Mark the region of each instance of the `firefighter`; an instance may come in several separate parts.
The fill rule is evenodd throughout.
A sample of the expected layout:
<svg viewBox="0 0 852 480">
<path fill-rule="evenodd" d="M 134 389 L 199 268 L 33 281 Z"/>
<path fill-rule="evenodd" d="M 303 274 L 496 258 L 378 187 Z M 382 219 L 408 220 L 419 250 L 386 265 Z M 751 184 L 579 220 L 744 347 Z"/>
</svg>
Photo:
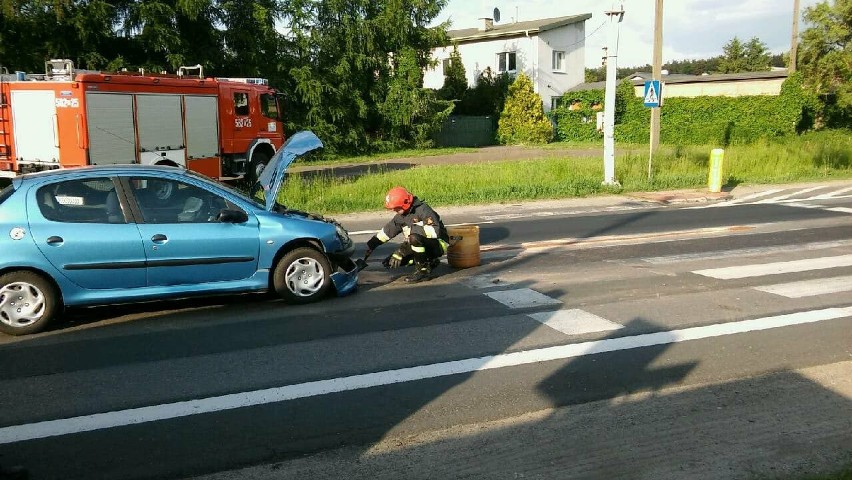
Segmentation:
<svg viewBox="0 0 852 480">
<path fill-rule="evenodd" d="M 439 216 L 427 203 L 412 194 L 403 187 L 398 186 L 389 190 L 385 198 L 385 208 L 392 210 L 397 214 L 367 242 L 367 256 L 380 245 L 402 233 L 405 238 L 399 248 L 382 262 L 386 268 L 396 268 L 413 264 L 416 270 L 405 278 L 405 282 L 416 283 L 430 278 L 432 269 L 439 265 L 441 257 L 446 254 L 448 245 L 448 233 Z"/>
</svg>

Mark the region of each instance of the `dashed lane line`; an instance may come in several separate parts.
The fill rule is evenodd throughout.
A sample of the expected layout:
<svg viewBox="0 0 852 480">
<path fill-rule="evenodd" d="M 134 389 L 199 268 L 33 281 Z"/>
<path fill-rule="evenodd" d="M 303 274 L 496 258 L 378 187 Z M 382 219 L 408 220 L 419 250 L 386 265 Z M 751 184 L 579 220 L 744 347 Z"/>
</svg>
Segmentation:
<svg viewBox="0 0 852 480">
<path fill-rule="evenodd" d="M 588 355 L 696 340 L 852 317 L 852 305 L 841 308 L 830 308 L 699 327 L 593 341 L 405 368 L 351 376 L 185 401 L 5 427 L 0 428 L 0 444 L 6 444 L 145 423 L 280 402 L 328 394 L 440 377 L 578 357 Z"/>
</svg>

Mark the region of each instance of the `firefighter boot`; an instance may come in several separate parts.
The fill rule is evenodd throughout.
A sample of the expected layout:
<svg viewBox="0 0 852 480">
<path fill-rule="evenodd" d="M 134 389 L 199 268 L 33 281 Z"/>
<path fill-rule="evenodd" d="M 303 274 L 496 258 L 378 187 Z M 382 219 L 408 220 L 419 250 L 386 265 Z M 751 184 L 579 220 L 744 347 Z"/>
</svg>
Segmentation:
<svg viewBox="0 0 852 480">
<path fill-rule="evenodd" d="M 429 279 L 431 275 L 431 267 L 430 263 L 420 264 L 419 263 L 415 265 L 415 271 L 405 278 L 406 283 L 417 283 Z"/>
</svg>

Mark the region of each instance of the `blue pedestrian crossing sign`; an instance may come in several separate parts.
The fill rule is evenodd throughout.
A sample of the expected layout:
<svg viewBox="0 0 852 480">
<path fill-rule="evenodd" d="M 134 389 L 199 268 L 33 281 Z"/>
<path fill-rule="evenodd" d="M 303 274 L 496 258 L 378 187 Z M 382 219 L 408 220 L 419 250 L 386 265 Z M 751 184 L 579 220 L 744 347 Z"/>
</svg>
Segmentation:
<svg viewBox="0 0 852 480">
<path fill-rule="evenodd" d="M 647 107 L 659 107 L 661 104 L 661 82 L 658 80 L 650 80 L 645 82 L 644 87 L 644 105 Z"/>
</svg>

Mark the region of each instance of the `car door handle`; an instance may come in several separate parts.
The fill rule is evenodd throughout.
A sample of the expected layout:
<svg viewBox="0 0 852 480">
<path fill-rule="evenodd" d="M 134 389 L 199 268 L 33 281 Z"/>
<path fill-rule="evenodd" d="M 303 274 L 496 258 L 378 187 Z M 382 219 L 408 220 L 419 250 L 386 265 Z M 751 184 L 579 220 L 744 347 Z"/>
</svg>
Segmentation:
<svg viewBox="0 0 852 480">
<path fill-rule="evenodd" d="M 157 243 L 163 243 L 167 242 L 168 239 L 166 235 L 162 234 L 156 234 L 151 237 L 152 242 Z"/>
<path fill-rule="evenodd" d="M 45 241 L 50 245 L 60 245 L 64 243 L 64 239 L 62 237 L 58 236 L 51 236 Z"/>
</svg>

